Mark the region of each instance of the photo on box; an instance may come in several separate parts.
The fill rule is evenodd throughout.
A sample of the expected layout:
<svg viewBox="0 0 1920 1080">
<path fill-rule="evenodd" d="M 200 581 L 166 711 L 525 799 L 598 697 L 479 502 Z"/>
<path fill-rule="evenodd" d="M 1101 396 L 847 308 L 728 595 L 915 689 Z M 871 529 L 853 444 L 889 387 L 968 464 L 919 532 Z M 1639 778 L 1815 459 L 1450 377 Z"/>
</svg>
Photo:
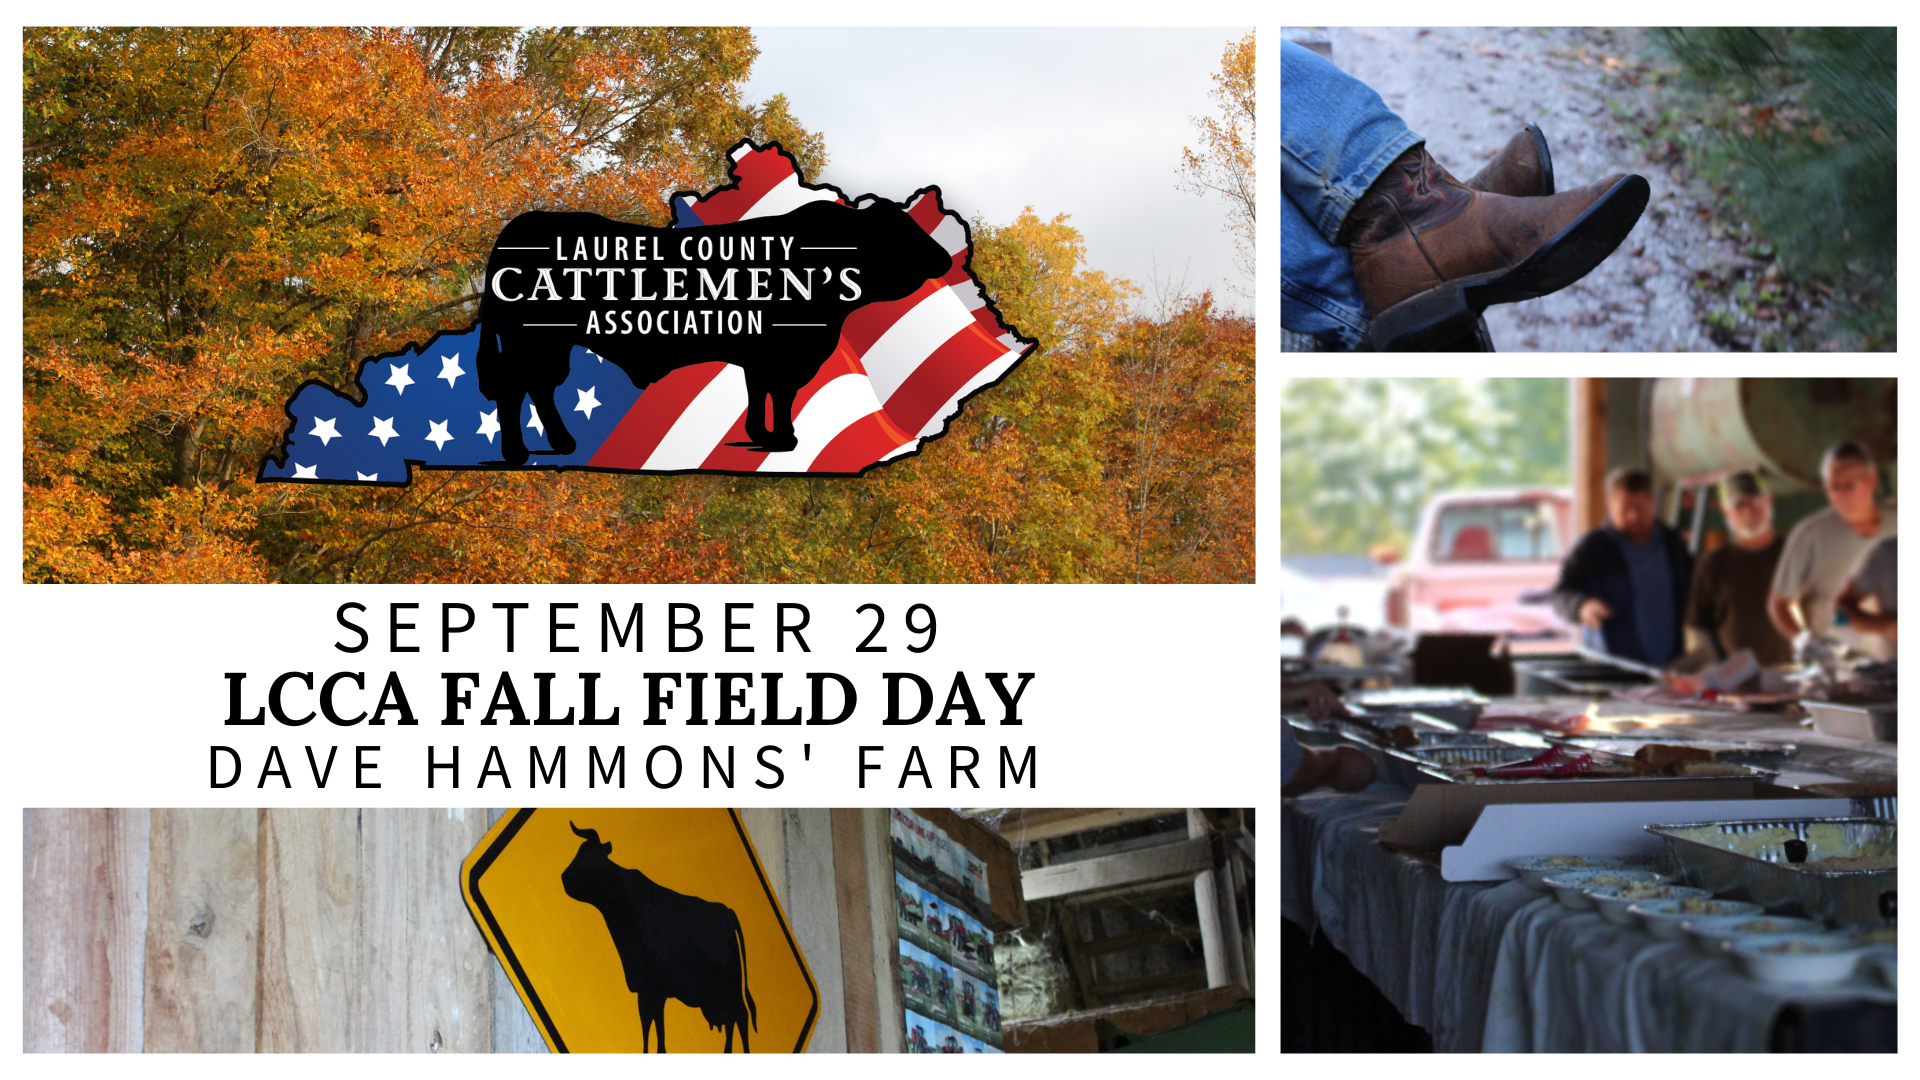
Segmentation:
<svg viewBox="0 0 1920 1080">
<path fill-rule="evenodd" d="M 959 973 L 947 962 L 931 957 L 928 966 L 933 988 L 932 1009 L 935 1016 L 945 1022 L 952 1023 L 956 1018 L 956 981 Z"/>
<path fill-rule="evenodd" d="M 988 966 L 982 962 L 980 955 L 980 936 L 984 934 L 984 929 L 979 922 L 970 915 L 956 910 L 951 914 L 949 931 L 950 959 L 960 968 L 976 975 L 983 974 Z"/>
<path fill-rule="evenodd" d="M 903 939 L 898 946 L 900 960 L 901 988 L 908 1004 L 927 1014 L 935 1014 L 936 988 L 934 965 L 942 963 L 930 954 Z"/>
<path fill-rule="evenodd" d="M 932 850 L 933 866 L 940 886 L 957 895 L 964 890 L 964 864 L 959 852 L 964 849 L 943 830 L 935 826 L 930 842 Z"/>
<path fill-rule="evenodd" d="M 916 883 L 897 872 L 894 878 L 898 927 L 901 938 L 924 948 L 929 946 L 930 940 L 923 889 Z"/>
<path fill-rule="evenodd" d="M 969 850 L 961 846 L 960 851 L 964 863 L 966 891 L 982 909 L 991 909 L 991 898 L 988 880 L 987 863 Z"/>
<path fill-rule="evenodd" d="M 939 894 L 932 890 L 921 888 L 920 892 L 923 908 L 924 922 L 922 930 L 923 947 L 942 960 L 950 958 L 951 951 L 946 932 L 949 903 Z"/>
<path fill-rule="evenodd" d="M 999 994 L 995 985 L 990 981 L 982 984 L 982 1001 L 981 1010 L 983 1037 L 996 1046 L 1003 1046 L 1003 1036 Z"/>
<path fill-rule="evenodd" d="M 945 1027 L 909 1007 L 903 1011 L 905 1031 L 906 1052 L 912 1054 L 930 1054 L 936 1052 L 937 1037 L 935 1031 Z"/>
<path fill-rule="evenodd" d="M 972 1036 L 982 1036 L 986 1030 L 984 1022 L 984 986 L 980 980 L 969 974 L 962 972 L 957 975 L 957 995 L 955 1024 L 962 1032 Z"/>
<path fill-rule="evenodd" d="M 947 1054 L 959 1054 L 964 1053 L 964 1034 L 949 1025 L 941 1024 L 937 1034 L 937 1052 Z"/>
</svg>

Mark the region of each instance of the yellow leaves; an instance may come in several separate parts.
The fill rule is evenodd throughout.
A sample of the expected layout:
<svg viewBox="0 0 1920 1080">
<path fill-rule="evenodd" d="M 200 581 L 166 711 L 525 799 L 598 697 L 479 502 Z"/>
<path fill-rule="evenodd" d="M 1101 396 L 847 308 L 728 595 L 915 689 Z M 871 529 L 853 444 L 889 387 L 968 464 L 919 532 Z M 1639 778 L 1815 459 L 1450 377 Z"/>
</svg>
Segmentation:
<svg viewBox="0 0 1920 1080">
<path fill-rule="evenodd" d="M 1255 104 L 1255 34 L 1250 31 L 1243 39 L 1229 44 L 1223 53 L 1220 70 L 1213 75 L 1214 88 L 1211 95 L 1224 115 L 1192 119 L 1201 140 L 1200 152 L 1184 147 L 1179 168 L 1180 188 L 1198 194 L 1217 193 L 1227 201 L 1229 230 L 1236 240 L 1236 264 L 1250 283 L 1253 275 L 1256 211 L 1254 145 L 1256 129 Z"/>
</svg>

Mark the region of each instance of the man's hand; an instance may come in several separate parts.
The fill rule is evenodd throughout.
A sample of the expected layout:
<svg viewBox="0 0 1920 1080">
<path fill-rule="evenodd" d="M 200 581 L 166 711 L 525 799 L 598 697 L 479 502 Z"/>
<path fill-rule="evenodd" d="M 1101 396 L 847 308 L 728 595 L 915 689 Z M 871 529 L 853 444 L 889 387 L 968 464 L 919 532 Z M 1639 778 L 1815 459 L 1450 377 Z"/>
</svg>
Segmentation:
<svg viewBox="0 0 1920 1080">
<path fill-rule="evenodd" d="M 1589 598 L 1580 605 L 1577 613 L 1580 623 L 1590 629 L 1597 630 L 1601 629 L 1602 624 L 1613 616 L 1613 610 L 1603 601 L 1596 598 Z"/>
</svg>

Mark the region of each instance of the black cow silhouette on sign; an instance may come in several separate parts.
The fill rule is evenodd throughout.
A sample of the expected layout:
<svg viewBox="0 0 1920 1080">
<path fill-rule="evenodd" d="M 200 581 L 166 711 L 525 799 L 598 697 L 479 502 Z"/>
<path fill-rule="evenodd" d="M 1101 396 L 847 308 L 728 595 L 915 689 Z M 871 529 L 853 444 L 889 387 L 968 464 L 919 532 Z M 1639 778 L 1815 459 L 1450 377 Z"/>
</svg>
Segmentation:
<svg viewBox="0 0 1920 1080">
<path fill-rule="evenodd" d="M 748 1025 L 757 1031 L 757 1009 L 748 986 L 744 940 L 737 914 L 724 904 L 682 894 L 658 885 L 639 870 L 616 865 L 610 858 L 612 843 L 599 841 L 596 829 L 583 830 L 569 823 L 583 842 L 561 878 L 566 895 L 600 910 L 619 956 L 629 991 L 636 993 L 646 1053 L 652 1029 L 658 1028 L 657 1051 L 665 1053 L 664 1006 L 669 997 L 700 1010 L 711 1027 L 724 1030 L 726 1052 L 731 1052 L 734 1031 L 738 1031 L 743 1052 L 749 1052 Z"/>
<path fill-rule="evenodd" d="M 589 213 L 527 212 L 511 220 L 498 236 L 486 268 L 476 363 L 479 391 L 500 408 L 502 453 L 508 465 L 523 465 L 530 457 L 518 419 L 522 400 L 532 399 L 554 453 L 569 455 L 578 447 L 553 396 L 569 374 L 572 348 L 578 344 L 621 368 L 640 391 L 676 369 L 718 360 L 741 367 L 747 377 L 746 432 L 753 444 L 767 451 L 791 451 L 797 444 L 791 411 L 798 392 L 814 378 L 837 347 L 843 323 L 853 311 L 870 303 L 903 299 L 951 268 L 953 258 L 896 203 L 869 197 L 855 207 L 825 200 L 809 202 L 785 214 L 718 225 L 668 228 L 638 226 Z M 724 302 L 735 315 L 759 299 L 763 329 L 757 334 L 680 333 L 681 320 L 690 314 L 698 325 Z M 587 269 L 560 264 L 577 238 L 604 238 L 609 250 L 645 252 L 649 259 Z M 743 250 L 742 241 L 753 242 L 757 261 L 721 264 L 710 253 Z M 588 332 L 600 320 L 624 327 L 616 332 Z"/>
</svg>

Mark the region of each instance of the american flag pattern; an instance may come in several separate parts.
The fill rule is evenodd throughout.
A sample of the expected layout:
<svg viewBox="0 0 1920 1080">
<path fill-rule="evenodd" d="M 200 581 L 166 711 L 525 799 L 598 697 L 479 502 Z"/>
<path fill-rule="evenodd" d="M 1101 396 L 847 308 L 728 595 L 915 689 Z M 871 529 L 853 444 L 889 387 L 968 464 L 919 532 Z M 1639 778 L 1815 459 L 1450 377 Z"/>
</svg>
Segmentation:
<svg viewBox="0 0 1920 1080">
<path fill-rule="evenodd" d="M 502 421 L 493 403 L 479 394 L 473 370 L 480 329 L 441 333 L 424 345 L 364 362 L 357 378 L 364 405 L 317 381 L 304 384 L 290 402 L 284 461 L 263 461 L 262 481 L 404 485 L 412 467 L 504 468 L 498 434 L 501 422 L 520 422 L 534 455 L 525 468 L 577 467 L 630 472 L 849 475 L 912 452 L 943 432 L 969 396 L 1005 377 L 1034 346 L 1004 325 L 968 269 L 969 233 L 961 217 L 941 207 L 939 190 L 930 186 L 906 203 L 911 218 L 951 255 L 950 269 L 902 300 L 868 304 L 847 317 L 836 351 L 795 400 L 796 448 L 772 453 L 752 447 L 745 430 L 747 393 L 742 368 L 718 362 L 677 369 L 639 392 L 618 367 L 577 346 L 555 401 L 578 445 L 572 455 L 545 454 L 544 423 L 526 400 L 513 421 Z M 682 194 L 672 200 L 676 228 L 779 216 L 813 199 L 848 200 L 836 188 L 804 184 L 785 153 L 744 143 L 733 151 L 733 184 L 702 196 Z"/>
</svg>

